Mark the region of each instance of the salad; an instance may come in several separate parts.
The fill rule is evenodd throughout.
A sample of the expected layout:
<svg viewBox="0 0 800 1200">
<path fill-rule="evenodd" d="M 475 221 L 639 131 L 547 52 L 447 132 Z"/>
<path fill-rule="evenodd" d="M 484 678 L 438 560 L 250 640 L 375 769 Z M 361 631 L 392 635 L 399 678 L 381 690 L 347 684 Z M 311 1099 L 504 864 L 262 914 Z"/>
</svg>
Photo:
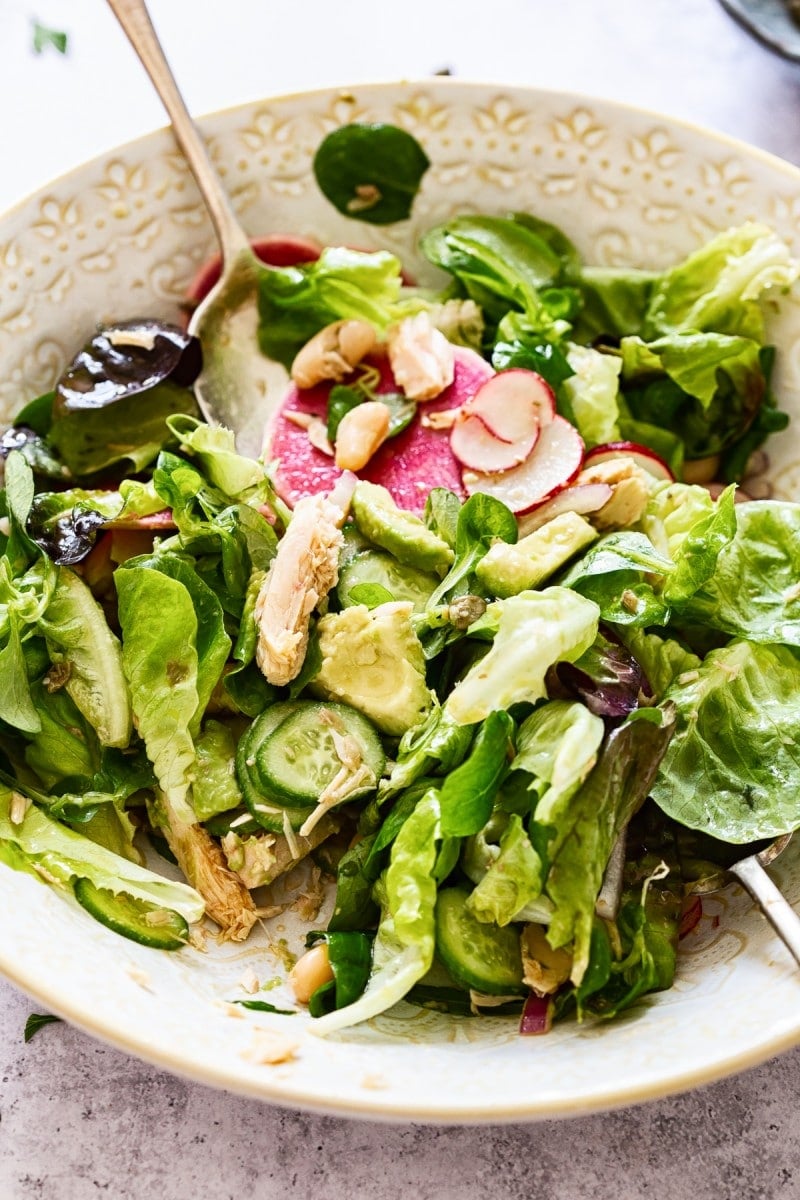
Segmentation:
<svg viewBox="0 0 800 1200">
<path fill-rule="evenodd" d="M 191 387 L 201 367 L 200 347 L 184 330 L 147 316 L 97 329 L 46 395 L 30 400 L 6 432 L 0 607 L 0 861 L 60 889 L 118 934 L 165 951 L 182 951 L 207 916 L 224 939 L 244 941 L 258 920 L 280 910 L 273 889 L 303 861 L 312 880 L 335 879 L 333 915 L 322 929 L 310 904 L 308 946 L 289 979 L 322 1034 L 374 1017 L 402 999 L 462 1015 L 516 1013 L 524 1033 L 542 1032 L 563 1016 L 611 1018 L 648 993 L 671 986 L 692 881 L 799 825 L 800 505 L 774 500 L 737 502 L 736 486 L 763 440 L 786 425 L 770 386 L 774 352 L 766 341 L 762 300 L 799 273 L 779 237 L 755 222 L 723 233 L 665 272 L 586 267 L 565 233 L 531 214 L 457 217 L 424 234 L 421 249 L 446 280 L 438 290 L 416 287 L 393 254 L 324 247 L 291 236 L 262 240 L 261 348 L 291 370 L 292 386 L 270 418 L 263 459 L 241 458 L 231 432 L 201 421 Z M 403 216 L 403 188 L 348 187 L 337 174 L 342 209 L 391 221 Z M 181 882 L 144 863 L 146 841 L 180 868 Z"/>
</svg>

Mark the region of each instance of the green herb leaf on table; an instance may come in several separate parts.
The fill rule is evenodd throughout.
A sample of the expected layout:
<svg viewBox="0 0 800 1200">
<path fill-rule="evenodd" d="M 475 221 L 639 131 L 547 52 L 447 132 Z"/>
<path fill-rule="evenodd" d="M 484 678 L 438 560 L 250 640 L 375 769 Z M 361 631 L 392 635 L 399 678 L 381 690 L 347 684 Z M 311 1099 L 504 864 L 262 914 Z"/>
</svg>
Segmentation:
<svg viewBox="0 0 800 1200">
<path fill-rule="evenodd" d="M 41 54 L 47 47 L 51 47 L 62 55 L 66 54 L 68 49 L 68 36 L 66 32 L 47 27 L 34 18 L 33 23 L 32 49 L 35 54 Z"/>
<path fill-rule="evenodd" d="M 53 1023 L 61 1023 L 62 1019 L 50 1014 L 31 1013 L 26 1020 L 24 1031 L 24 1043 L 29 1043 L 34 1036 L 44 1027 Z"/>
</svg>

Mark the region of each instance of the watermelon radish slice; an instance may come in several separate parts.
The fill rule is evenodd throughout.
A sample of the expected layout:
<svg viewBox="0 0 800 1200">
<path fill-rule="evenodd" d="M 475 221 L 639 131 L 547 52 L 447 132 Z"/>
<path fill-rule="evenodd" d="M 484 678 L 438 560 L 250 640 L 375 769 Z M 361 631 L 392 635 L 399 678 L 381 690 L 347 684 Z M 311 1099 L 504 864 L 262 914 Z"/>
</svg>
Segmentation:
<svg viewBox="0 0 800 1200">
<path fill-rule="evenodd" d="M 569 512 L 585 515 L 598 511 L 612 498 L 613 488 L 605 483 L 594 483 L 569 486 L 522 518 L 519 523 L 520 537 L 524 537 L 562 513 Z"/>
<path fill-rule="evenodd" d="M 474 412 L 459 416 L 453 427 L 450 438 L 450 448 L 457 459 L 466 467 L 483 472 L 504 472 L 520 464 L 532 450 L 538 435 L 538 423 L 531 435 L 522 440 L 512 442 L 498 437 L 490 431 L 482 417 Z"/>
<path fill-rule="evenodd" d="M 491 433 L 502 441 L 524 444 L 532 438 L 532 450 L 540 426 L 550 422 L 556 416 L 556 403 L 554 393 L 544 379 L 535 372 L 521 368 L 512 368 L 496 374 L 481 387 L 474 397 L 465 407 L 465 414 L 480 416 Z"/>
<path fill-rule="evenodd" d="M 580 471 L 583 464 L 584 444 L 576 429 L 562 417 L 557 416 L 543 426 L 533 451 L 521 465 L 500 474 L 463 472 L 463 484 L 470 495 L 480 492 L 491 495 L 503 502 L 516 514 L 527 513 L 568 486 Z"/>
<path fill-rule="evenodd" d="M 319 258 L 322 248 L 320 244 L 313 240 L 290 235 L 274 234 L 251 240 L 251 247 L 258 258 L 267 265 L 277 267 L 286 267 L 314 261 Z M 217 253 L 202 264 L 187 290 L 187 300 L 194 305 L 199 304 L 218 281 L 221 273 L 221 259 Z"/>
<path fill-rule="evenodd" d="M 454 382 L 437 398 L 420 406 L 412 422 L 404 431 L 382 445 L 358 476 L 387 488 L 398 505 L 417 513 L 422 513 L 428 493 L 434 487 L 447 487 L 461 497 L 465 497 L 460 467 L 449 446 L 450 431 L 432 429 L 422 424 L 421 415 L 462 407 L 493 373 L 492 367 L 472 350 L 456 346 Z M 330 385 L 326 383 L 304 391 L 292 386 L 268 428 L 266 460 L 278 460 L 274 478 L 277 492 L 291 506 L 304 496 L 332 490 L 341 474 L 333 460 L 311 445 L 306 431 L 285 418 L 287 412 L 302 412 L 325 419 Z M 387 357 L 369 360 L 382 371 L 376 394 L 398 391 Z"/>
<path fill-rule="evenodd" d="M 638 467 L 660 480 L 674 482 L 675 476 L 666 462 L 650 448 L 631 441 L 618 441 L 596 446 L 585 455 L 584 465 L 587 467 L 623 457 L 632 459 Z"/>
</svg>

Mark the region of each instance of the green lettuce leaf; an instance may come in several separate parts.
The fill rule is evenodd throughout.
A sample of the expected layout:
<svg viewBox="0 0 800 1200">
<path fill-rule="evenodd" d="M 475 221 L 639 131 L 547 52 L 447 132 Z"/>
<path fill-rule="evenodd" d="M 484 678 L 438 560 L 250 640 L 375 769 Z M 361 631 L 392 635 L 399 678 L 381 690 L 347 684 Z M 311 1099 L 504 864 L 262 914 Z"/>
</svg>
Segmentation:
<svg viewBox="0 0 800 1200">
<path fill-rule="evenodd" d="M 498 614 L 498 629 L 490 650 L 453 689 L 444 706 L 448 714 L 459 724 L 470 724 L 484 719 L 492 711 L 510 708 L 512 704 L 524 701 L 534 702 L 546 695 L 544 679 L 548 668 L 558 661 L 575 661 L 594 642 L 598 629 L 599 610 L 597 605 L 565 587 L 551 587 L 540 591 L 523 592 L 506 600 L 493 603 L 486 611 Z"/>
<path fill-rule="evenodd" d="M 356 1002 L 320 1018 L 311 1025 L 312 1032 L 324 1035 L 374 1017 L 399 1001 L 430 969 L 434 957 L 436 882 L 433 874 L 437 856 L 437 842 L 440 838 L 440 815 L 438 794 L 432 789 L 421 799 L 400 830 L 393 844 L 389 866 L 384 874 L 381 892 L 382 915 L 374 943 L 372 972 L 364 992 Z"/>
<path fill-rule="evenodd" d="M 222 607 L 214 591 L 204 583 L 187 558 L 166 551 L 144 558 L 131 559 L 120 567 L 120 571 L 135 570 L 153 570 L 158 571 L 183 585 L 190 597 L 195 611 L 196 621 L 195 647 L 197 654 L 196 688 L 198 697 L 196 710 L 190 726 L 193 737 L 199 732 L 200 722 L 213 692 L 221 677 L 231 649 L 231 640 L 225 631 Z"/>
<path fill-rule="evenodd" d="M 561 394 L 567 398 L 573 420 L 588 448 L 620 439 L 618 398 L 621 361 L 616 355 L 604 354 L 590 347 L 570 343 L 566 360 L 574 373 L 562 383 Z"/>
<path fill-rule="evenodd" d="M 654 287 L 647 311 L 642 335 L 646 340 L 667 333 L 683 331 L 713 331 L 734 336 L 740 335 L 764 343 L 763 316 L 757 299 L 770 287 L 786 288 L 798 277 L 798 265 L 791 258 L 788 246 L 772 229 L 756 222 L 747 223 L 719 234 L 663 275 Z"/>
<path fill-rule="evenodd" d="M 523 909 L 541 894 L 543 879 L 542 863 L 518 814 L 511 814 L 499 843 L 499 853 L 467 900 L 467 907 L 479 921 L 505 926 L 511 922 Z"/>
<path fill-rule="evenodd" d="M 119 604 L 119 618 L 123 633 L 123 667 L 129 686 L 138 732 L 145 744 L 159 783 L 183 821 L 190 825 L 196 821 L 187 799 L 195 753 L 190 728 L 198 708 L 197 672 L 198 660 L 196 647 L 197 619 L 191 597 L 182 583 L 158 571 L 131 568 L 118 571 L 115 578 Z"/>
<path fill-rule="evenodd" d="M 10 848 L 11 855 L 2 854 L 2 860 L 12 866 L 13 859 L 65 887 L 69 887 L 75 878 L 87 878 L 97 887 L 108 889 L 116 895 L 121 893 L 177 912 L 191 923 L 202 919 L 205 904 L 196 891 L 184 884 L 164 879 L 54 821 L 35 806 L 30 808 L 20 824 L 12 822 L 10 812 L 13 792 L 0 786 L 0 851 Z"/>
<path fill-rule="evenodd" d="M 242 797 L 236 780 L 235 767 L 236 743 L 230 727 L 210 718 L 205 724 L 201 735 L 195 743 L 196 765 L 192 794 L 192 805 L 199 821 L 204 821 L 217 814 L 235 809 L 242 804 Z"/>
<path fill-rule="evenodd" d="M 570 805 L 566 815 L 569 829 L 552 861 L 546 882 L 546 891 L 555 907 L 548 929 L 548 940 L 553 948 L 573 944 L 572 983 L 580 985 L 589 962 L 595 906 L 610 855 L 622 831 L 648 794 L 674 728 L 674 717 L 671 712 L 642 709 L 636 712 L 623 724 L 609 734 L 596 766 Z"/>
<path fill-rule="evenodd" d="M 514 721 L 506 711 L 495 711 L 490 713 L 480 727 L 468 757 L 445 777 L 440 793 L 441 825 L 443 834 L 456 837 L 467 836 L 477 833 L 486 823 L 490 816 L 493 802 L 508 768 L 510 754 L 513 750 Z"/>
<path fill-rule="evenodd" d="M 123 669 L 120 642 L 109 628 L 105 615 L 86 584 L 70 568 L 60 567 L 58 571 L 56 586 L 43 617 L 38 621 L 38 630 L 44 635 L 52 662 L 67 671 L 66 690 L 94 730 L 103 745 L 124 748 L 129 742 L 132 730 L 131 702 Z"/>
<path fill-rule="evenodd" d="M 266 484 L 266 477 L 263 465 L 248 458 L 243 457 L 236 452 L 234 433 L 223 426 L 206 424 L 184 414 L 168 419 L 167 424 L 184 452 L 197 458 L 208 481 L 231 499 L 245 499 Z"/>
<path fill-rule="evenodd" d="M 569 830 L 567 816 L 571 800 L 595 765 L 605 731 L 604 721 L 578 702 L 554 700 L 541 706 L 521 724 L 517 739 L 517 754 L 512 765 L 512 774 L 522 773 L 526 776 L 527 788 L 536 801 L 531 832 L 532 841 L 548 859 L 555 853 Z"/>
<path fill-rule="evenodd" d="M 682 607 L 681 618 L 756 642 L 800 645 L 800 504 L 777 501 L 757 501 L 736 506 L 736 535 L 720 549 L 713 573 Z"/>
<path fill-rule="evenodd" d="M 289 367 L 300 348 L 324 326 L 343 318 L 362 319 L 383 330 L 403 313 L 399 303 L 402 283 L 400 260 L 386 251 L 370 253 L 339 247 L 327 247 L 316 262 L 285 268 L 265 268 L 260 272 L 259 295 L 259 343 L 266 356 Z M 426 307 L 421 300 L 418 307 Z"/>
<path fill-rule="evenodd" d="M 662 635 L 657 632 L 647 632 L 640 628 L 629 627 L 618 630 L 618 634 L 626 647 L 642 667 L 656 700 L 660 701 L 670 686 L 677 677 L 687 672 L 695 671 L 702 660 L 676 640 Z"/>
<path fill-rule="evenodd" d="M 497 322 L 512 308 L 523 312 L 535 328 L 542 332 L 551 331 L 557 326 L 541 291 L 559 282 L 562 274 L 562 258 L 540 232 L 513 218 L 482 216 L 460 216 L 428 231 L 421 240 L 421 250 L 432 263 L 454 276 L 467 296 L 480 305 L 489 320 Z"/>
<path fill-rule="evenodd" d="M 673 705 L 677 714 L 676 733 L 665 755 L 651 793 L 662 810 L 682 824 L 708 833 L 720 840 L 740 844 L 778 836 L 800 826 L 800 748 L 797 737 L 800 702 L 800 660 L 790 648 L 737 642 L 708 654 L 701 666 L 679 675 L 666 692 L 664 703 Z"/>
<path fill-rule="evenodd" d="M 656 584 L 660 576 L 668 576 L 675 569 L 673 561 L 657 550 L 647 536 L 633 531 L 620 531 L 605 535 L 577 560 L 562 578 L 562 586 L 573 589 L 596 604 L 602 620 L 617 625 L 640 625 L 664 624 L 669 616 L 669 608 Z"/>
</svg>

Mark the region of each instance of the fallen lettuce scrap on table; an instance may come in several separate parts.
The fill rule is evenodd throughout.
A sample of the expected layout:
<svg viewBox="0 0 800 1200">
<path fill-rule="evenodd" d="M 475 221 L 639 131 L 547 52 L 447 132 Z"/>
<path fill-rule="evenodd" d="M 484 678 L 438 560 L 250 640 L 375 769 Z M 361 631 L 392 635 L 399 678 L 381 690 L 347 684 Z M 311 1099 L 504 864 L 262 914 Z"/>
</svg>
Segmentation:
<svg viewBox="0 0 800 1200">
<path fill-rule="evenodd" d="M 422 250 L 451 280 L 439 293 L 404 280 L 397 257 L 284 240 L 282 265 L 268 265 L 280 239 L 264 239 L 261 348 L 292 369 L 293 386 L 270 425 L 268 450 L 258 463 L 238 456 L 231 432 L 199 421 L 191 385 L 200 367 L 199 346 L 179 328 L 146 318 L 99 329 L 46 395 L 30 401 L 5 433 L 0 582 L 0 861 L 62 891 L 112 930 L 156 949 L 182 951 L 206 916 L 226 939 L 243 940 L 271 903 L 272 887 L 303 859 L 336 882 L 328 928 L 314 929 L 290 978 L 322 1034 L 374 1017 L 402 999 L 457 1014 L 517 1014 L 523 1033 L 543 1032 L 564 1015 L 612 1018 L 643 995 L 672 985 L 681 912 L 692 880 L 746 847 L 800 827 L 800 505 L 776 500 L 735 502 L 736 483 L 767 436 L 786 426 L 773 394 L 761 298 L 794 282 L 798 268 L 773 232 L 755 223 L 725 232 L 666 272 L 585 267 L 564 233 L 530 215 L 459 217 L 425 234 Z M 179 866 L 184 881 L 165 878 L 143 863 L 144 840 Z"/>
</svg>

